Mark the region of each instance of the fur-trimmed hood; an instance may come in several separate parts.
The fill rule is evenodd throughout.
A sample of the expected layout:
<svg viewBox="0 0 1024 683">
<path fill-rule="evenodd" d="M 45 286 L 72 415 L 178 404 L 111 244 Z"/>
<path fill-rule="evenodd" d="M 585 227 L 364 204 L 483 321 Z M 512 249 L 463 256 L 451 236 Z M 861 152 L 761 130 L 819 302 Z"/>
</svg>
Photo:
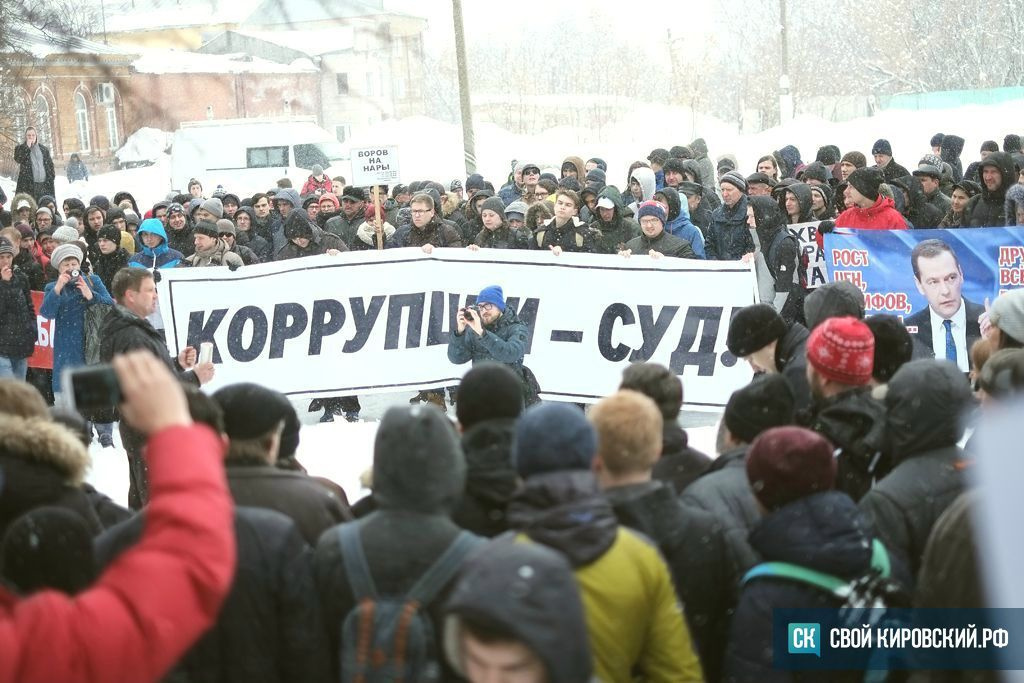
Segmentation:
<svg viewBox="0 0 1024 683">
<path fill-rule="evenodd" d="M 38 207 L 37 203 L 30 193 L 20 192 L 14 195 L 10 205 L 10 210 L 12 215 L 13 223 L 17 223 L 16 217 L 18 213 L 17 206 L 23 200 L 27 201 L 30 205 L 30 212 L 29 219 L 34 226 L 35 216 Z"/>
<path fill-rule="evenodd" d="M 64 482 L 72 486 L 79 486 L 84 480 L 85 474 L 91 462 L 88 451 L 68 429 L 46 418 L 24 418 L 0 413 L 0 459 L 12 458 L 49 467 L 59 473 Z"/>
</svg>

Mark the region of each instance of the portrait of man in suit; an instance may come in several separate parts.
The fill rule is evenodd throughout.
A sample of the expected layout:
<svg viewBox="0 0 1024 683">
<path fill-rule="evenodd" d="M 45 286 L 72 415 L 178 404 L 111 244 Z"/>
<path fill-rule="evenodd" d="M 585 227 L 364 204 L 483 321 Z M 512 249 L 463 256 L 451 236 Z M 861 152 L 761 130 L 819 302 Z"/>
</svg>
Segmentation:
<svg viewBox="0 0 1024 683">
<path fill-rule="evenodd" d="M 948 244 L 940 240 L 930 239 L 917 243 L 910 256 L 917 289 L 927 300 L 928 306 L 905 319 L 904 323 L 915 340 L 915 356 L 944 358 L 956 363 L 964 373 L 970 370 L 969 349 L 981 335 L 979 319 L 985 312 L 984 306 L 965 299 L 962 295 L 964 275 L 956 254 Z"/>
</svg>

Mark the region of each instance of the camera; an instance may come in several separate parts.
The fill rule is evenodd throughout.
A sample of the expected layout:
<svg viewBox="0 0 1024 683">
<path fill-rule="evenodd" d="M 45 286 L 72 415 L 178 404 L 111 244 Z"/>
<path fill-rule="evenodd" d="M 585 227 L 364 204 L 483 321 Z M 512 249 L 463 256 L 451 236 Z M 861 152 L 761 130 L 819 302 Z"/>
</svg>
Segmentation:
<svg viewBox="0 0 1024 683">
<path fill-rule="evenodd" d="M 87 415 L 114 408 L 121 402 L 122 396 L 119 381 L 112 366 L 108 364 L 64 369 L 62 383 L 63 389 L 61 398 L 64 406 L 72 411 Z"/>
<path fill-rule="evenodd" d="M 81 274 L 79 270 L 78 269 L 74 269 L 70 271 L 69 275 L 72 280 L 78 279 L 79 278 Z"/>
<path fill-rule="evenodd" d="M 473 305 L 469 305 L 461 309 L 461 312 L 466 319 L 470 319 L 474 317 L 474 316 L 479 317 L 479 310 L 477 306 Z"/>
</svg>

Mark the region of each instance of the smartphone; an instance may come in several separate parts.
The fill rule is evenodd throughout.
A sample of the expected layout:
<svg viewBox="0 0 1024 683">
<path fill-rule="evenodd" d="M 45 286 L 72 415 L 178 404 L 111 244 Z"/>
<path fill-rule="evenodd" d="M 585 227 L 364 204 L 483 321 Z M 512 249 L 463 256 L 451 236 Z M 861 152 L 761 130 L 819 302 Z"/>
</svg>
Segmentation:
<svg viewBox="0 0 1024 683">
<path fill-rule="evenodd" d="M 113 367 L 109 363 L 85 367 L 65 369 L 62 375 L 62 400 L 66 408 L 81 414 L 89 414 L 116 407 L 122 402 L 122 395 L 118 379 Z"/>
<path fill-rule="evenodd" d="M 211 363 L 213 360 L 213 343 L 209 342 L 201 342 L 198 357 L 198 364 L 202 364 Z"/>
</svg>

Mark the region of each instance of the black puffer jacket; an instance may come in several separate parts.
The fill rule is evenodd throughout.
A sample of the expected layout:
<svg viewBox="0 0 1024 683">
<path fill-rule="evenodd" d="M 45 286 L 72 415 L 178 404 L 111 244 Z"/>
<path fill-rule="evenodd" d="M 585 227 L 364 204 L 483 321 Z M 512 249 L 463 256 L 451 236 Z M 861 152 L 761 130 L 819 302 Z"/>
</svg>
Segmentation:
<svg viewBox="0 0 1024 683">
<path fill-rule="evenodd" d="M 876 532 L 889 549 L 899 554 L 916 577 L 932 526 L 953 500 L 964 490 L 965 482 L 962 467 L 962 450 L 956 445 L 963 433 L 963 414 L 971 399 L 970 385 L 956 366 L 946 361 L 919 360 L 903 365 L 889 383 L 884 403 L 889 446 L 893 461 L 893 470 L 863 497 L 860 504 Z"/>
<path fill-rule="evenodd" d="M 720 525 L 712 515 L 702 510 L 683 507 L 670 486 L 657 481 L 605 489 L 605 495 L 612 505 L 619 523 L 643 534 L 655 542 L 668 564 L 700 657 L 706 680 L 715 681 L 719 680 L 728 632 L 728 616 L 735 603 L 735 586 L 740 578 L 727 550 Z"/>
<path fill-rule="evenodd" d="M 233 515 L 237 548 L 237 568 L 233 583 L 215 624 L 188 652 L 166 679 L 170 683 L 285 683 L 293 681 L 325 682 L 330 680 L 326 633 L 312 576 L 312 553 L 293 522 L 284 515 L 268 510 L 238 507 Z M 143 529 L 144 517 L 142 513 L 104 533 L 96 542 L 96 559 L 100 568 L 108 565 L 138 541 Z"/>
<path fill-rule="evenodd" d="M 494 537 L 508 530 L 506 515 L 508 505 L 521 485 L 512 460 L 511 452 L 514 436 L 515 420 L 486 420 L 474 425 L 462 435 L 462 446 L 467 465 L 467 477 L 465 493 L 452 515 L 453 521 L 461 527 L 481 536 Z"/>
<path fill-rule="evenodd" d="M 18 254 L 13 261 L 14 266 L 20 270 L 27 278 L 31 289 L 37 291 L 43 291 L 48 280 L 40 263 L 36 261 L 28 250 L 20 250 Z M 53 268 L 54 273 L 58 272 Z"/>
<path fill-rule="evenodd" d="M 892 184 L 905 190 L 907 194 L 907 202 L 902 212 L 905 218 L 916 228 L 921 229 L 937 227 L 943 218 L 944 213 L 929 203 L 925 195 L 919 178 L 912 175 L 895 179 Z"/>
<path fill-rule="evenodd" d="M 450 221 L 444 221 L 435 215 L 425 227 L 419 229 L 412 223 L 406 226 L 398 228 L 387 243 L 385 247 L 422 247 L 429 243 L 434 247 L 453 247 L 457 248 L 465 246 L 461 233 Z"/>
<path fill-rule="evenodd" d="M 104 254 L 98 251 L 92 260 L 93 268 L 93 272 L 98 275 L 108 291 L 112 291 L 112 281 L 115 274 L 122 268 L 128 267 L 129 257 L 128 253 L 122 248 L 119 248 L 110 254 Z"/>
<path fill-rule="evenodd" d="M 177 361 L 171 357 L 163 337 L 147 320 L 139 317 L 119 305 L 115 305 L 105 318 L 100 328 L 100 358 L 102 362 L 109 363 L 115 355 L 120 355 L 137 350 L 147 350 L 160 360 L 183 381 L 199 387 L 199 380 L 192 371 L 184 371 L 177 365 Z"/>
<path fill-rule="evenodd" d="M 810 408 L 799 422 L 827 438 L 838 451 L 836 488 L 846 493 L 855 501 L 859 501 L 872 486 L 873 481 L 881 479 L 889 472 L 891 465 L 885 450 L 885 407 L 871 396 L 871 388 L 864 387 L 844 392 L 825 400 L 813 402 Z"/>
<path fill-rule="evenodd" d="M 514 249 L 529 249 L 529 234 L 524 230 L 514 230 L 504 224 L 494 231 L 484 228 L 479 231 L 472 242 L 481 248 Z"/>
<path fill-rule="evenodd" d="M 751 544 L 766 561 L 787 562 L 841 578 L 851 580 L 865 574 L 870 566 L 872 537 L 869 526 L 850 499 L 840 492 L 830 491 L 799 499 L 764 517 L 751 533 Z M 745 584 L 733 618 L 727 650 L 724 680 L 734 683 L 761 683 L 765 681 L 862 681 L 864 672 L 829 672 L 825 678 L 820 671 L 798 672 L 781 672 L 773 668 L 772 615 L 773 608 L 837 608 L 840 602 L 832 595 L 818 588 L 788 579 L 760 577 Z"/>
<path fill-rule="evenodd" d="M 661 456 L 653 468 L 653 478 L 671 484 L 677 493 L 681 493 L 695 480 L 708 470 L 712 462 L 711 458 L 699 451 L 690 447 L 688 443 L 688 435 L 675 420 L 668 419 L 663 422 L 663 443 Z"/>
<path fill-rule="evenodd" d="M 689 242 L 673 235 L 663 229 L 657 236 L 652 238 L 643 233 L 628 242 L 625 247 L 632 252 L 639 255 L 646 255 L 652 250 L 660 253 L 667 257 L 695 259 L 697 256 Z"/>
<path fill-rule="evenodd" d="M 978 164 L 978 181 L 981 186 L 981 193 L 971 198 L 965 208 L 965 224 L 971 227 L 994 227 L 1006 225 L 1005 204 L 1006 193 L 1017 181 L 1018 175 L 1012 157 L 1004 152 L 994 152 Z M 997 169 L 1001 176 L 1001 183 L 995 191 L 990 191 L 983 182 L 984 168 L 993 167 Z"/>
<path fill-rule="evenodd" d="M 325 232 L 311 222 L 304 211 L 292 211 L 284 222 L 283 233 L 288 242 L 276 253 L 275 260 L 284 260 L 324 254 L 332 249 L 342 252 L 349 250 L 345 242 L 338 236 L 329 232 Z M 303 237 L 309 240 L 305 247 L 301 247 L 291 240 Z"/>
<path fill-rule="evenodd" d="M 960 156 L 962 154 L 965 143 L 964 138 L 950 134 L 946 134 L 943 138 L 941 145 L 940 152 L 941 159 L 952 167 L 953 177 L 953 182 L 960 182 L 963 178 L 963 169 Z"/>
<path fill-rule="evenodd" d="M 596 253 L 613 254 L 618 252 L 620 248 L 632 239 L 640 235 L 639 225 L 634 219 L 625 217 L 622 196 L 614 186 L 607 186 L 598 193 L 599 201 L 604 198 L 608 198 L 613 204 L 613 220 L 605 223 L 600 217 L 600 210 L 596 210 L 596 217 L 590 224 L 591 228 L 596 231 Z"/>
<path fill-rule="evenodd" d="M 10 280 L 6 281 L 0 279 L 0 356 L 13 359 L 25 359 L 33 354 L 37 338 L 36 321 L 36 314 L 33 303 L 28 278 L 19 270 L 14 271 Z"/>
</svg>

